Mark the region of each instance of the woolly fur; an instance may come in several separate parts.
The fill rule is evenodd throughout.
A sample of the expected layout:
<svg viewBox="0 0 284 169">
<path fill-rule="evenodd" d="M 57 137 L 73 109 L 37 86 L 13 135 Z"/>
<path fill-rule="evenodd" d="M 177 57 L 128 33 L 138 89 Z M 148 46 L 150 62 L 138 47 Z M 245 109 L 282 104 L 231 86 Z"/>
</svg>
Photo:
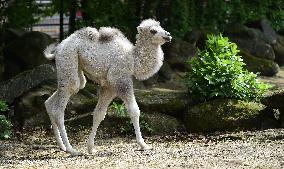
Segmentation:
<svg viewBox="0 0 284 169">
<path fill-rule="evenodd" d="M 102 27 L 98 30 L 95 28 L 88 27 L 80 29 L 61 42 L 58 46 L 53 45 L 46 48 L 44 52 L 45 56 L 49 59 L 55 58 L 57 70 L 58 89 L 45 103 L 46 108 L 51 120 L 56 138 L 60 148 L 74 155 L 79 153 L 72 148 L 68 140 L 64 125 L 64 111 L 71 95 L 76 93 L 85 86 L 86 80 L 85 75 L 91 80 L 97 83 L 101 86 L 100 97 L 94 112 L 94 118 L 92 131 L 89 138 L 88 145 L 89 154 L 93 152 L 94 138 L 98 127 L 100 123 L 104 118 L 108 107 L 113 98 L 118 97 L 124 101 L 134 126 L 137 140 L 142 149 L 149 149 L 141 135 L 139 124 L 139 118 L 140 112 L 134 96 L 132 77 L 133 76 L 140 80 L 144 80 L 154 75 L 159 70 L 163 63 L 163 52 L 160 46 L 171 39 L 170 34 L 162 28 L 158 22 L 152 19 L 148 19 L 143 21 L 137 28 L 138 32 L 135 47 L 117 28 L 106 27 Z"/>
</svg>

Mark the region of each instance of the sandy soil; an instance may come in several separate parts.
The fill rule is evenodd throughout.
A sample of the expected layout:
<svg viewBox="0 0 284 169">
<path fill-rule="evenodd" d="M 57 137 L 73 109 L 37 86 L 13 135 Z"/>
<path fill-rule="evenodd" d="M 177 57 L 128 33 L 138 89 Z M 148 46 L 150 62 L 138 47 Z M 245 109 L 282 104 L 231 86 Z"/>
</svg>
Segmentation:
<svg viewBox="0 0 284 169">
<path fill-rule="evenodd" d="M 99 133 L 96 143 L 97 152 L 92 155 L 87 154 L 86 149 L 86 141 L 89 130 L 81 129 L 80 132 L 71 131 L 70 138 L 73 146 L 83 153 L 83 156 L 72 157 L 64 152 L 59 150 L 51 133 L 44 130 L 36 130 L 21 132 L 25 135 L 18 134 L 17 138 L 7 141 L 0 141 L 0 168 L 97 168 L 266 168 L 284 168 L 284 129 L 272 129 L 260 131 L 251 131 L 231 133 L 214 133 L 206 135 L 198 134 L 183 134 L 177 133 L 171 136 L 149 136 L 144 139 L 153 147 L 153 150 L 139 151 L 134 136 L 118 137 L 114 137 L 107 134 Z"/>
</svg>

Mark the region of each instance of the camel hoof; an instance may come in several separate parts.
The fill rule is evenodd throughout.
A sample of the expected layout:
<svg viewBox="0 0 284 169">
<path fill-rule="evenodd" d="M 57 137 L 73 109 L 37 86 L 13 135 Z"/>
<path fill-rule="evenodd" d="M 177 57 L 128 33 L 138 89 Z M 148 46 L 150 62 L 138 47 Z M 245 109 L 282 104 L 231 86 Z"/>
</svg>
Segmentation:
<svg viewBox="0 0 284 169">
<path fill-rule="evenodd" d="M 72 151 L 67 151 L 70 155 L 74 157 L 77 156 L 81 156 L 83 154 L 75 150 L 70 150 Z"/>
<path fill-rule="evenodd" d="M 152 150 L 153 148 L 147 145 L 145 145 L 141 147 L 141 150 Z"/>
<path fill-rule="evenodd" d="M 94 154 L 96 152 L 94 148 L 92 147 L 93 148 L 88 148 L 88 153 L 90 154 Z"/>
</svg>

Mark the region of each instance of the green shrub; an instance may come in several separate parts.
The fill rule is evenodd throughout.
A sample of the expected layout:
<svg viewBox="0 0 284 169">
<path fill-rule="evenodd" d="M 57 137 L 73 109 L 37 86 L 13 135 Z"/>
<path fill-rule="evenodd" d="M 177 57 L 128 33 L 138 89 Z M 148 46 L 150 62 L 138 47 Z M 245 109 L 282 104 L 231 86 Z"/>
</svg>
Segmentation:
<svg viewBox="0 0 284 169">
<path fill-rule="evenodd" d="M 221 35 L 208 35 L 204 50 L 199 51 L 198 57 L 194 57 L 193 59 L 187 62 L 192 65 L 192 71 L 187 74 L 186 78 L 186 82 L 188 86 L 192 93 L 196 95 L 202 99 L 208 99 L 216 97 L 227 98 L 233 98 L 243 100 L 251 100 L 259 98 L 269 87 L 268 85 L 261 82 L 257 79 L 257 75 L 244 69 L 245 64 L 242 59 L 238 54 L 239 51 L 236 44 L 229 41 L 228 37 L 224 37 L 220 34 Z"/>
<path fill-rule="evenodd" d="M 12 133 L 11 128 L 12 130 L 12 125 L 10 121 L 5 117 L 5 115 L 0 114 L 0 139 L 9 139 L 11 137 Z M 8 110 L 8 106 L 4 101 L 0 101 L 0 113 Z"/>
<path fill-rule="evenodd" d="M 113 103 L 110 105 L 110 108 L 114 110 L 116 114 L 120 117 L 127 117 L 127 113 L 124 103 L 111 102 Z"/>
</svg>

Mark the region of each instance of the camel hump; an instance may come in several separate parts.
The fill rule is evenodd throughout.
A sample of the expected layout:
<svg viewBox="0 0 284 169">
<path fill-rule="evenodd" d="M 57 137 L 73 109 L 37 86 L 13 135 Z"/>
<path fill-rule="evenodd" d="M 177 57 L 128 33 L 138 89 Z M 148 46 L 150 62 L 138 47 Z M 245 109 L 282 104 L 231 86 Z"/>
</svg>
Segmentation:
<svg viewBox="0 0 284 169">
<path fill-rule="evenodd" d="M 122 37 L 123 35 L 118 29 L 109 27 L 101 27 L 99 30 L 99 41 L 102 42 L 109 42 L 113 40 L 114 38 L 118 37 Z"/>
<path fill-rule="evenodd" d="M 76 34 L 80 37 L 79 38 L 85 39 L 86 38 L 91 40 L 95 40 L 98 39 L 99 35 L 99 34 L 96 28 L 88 27 L 84 27 L 86 28 L 82 28 L 76 31 L 75 34 Z"/>
</svg>

